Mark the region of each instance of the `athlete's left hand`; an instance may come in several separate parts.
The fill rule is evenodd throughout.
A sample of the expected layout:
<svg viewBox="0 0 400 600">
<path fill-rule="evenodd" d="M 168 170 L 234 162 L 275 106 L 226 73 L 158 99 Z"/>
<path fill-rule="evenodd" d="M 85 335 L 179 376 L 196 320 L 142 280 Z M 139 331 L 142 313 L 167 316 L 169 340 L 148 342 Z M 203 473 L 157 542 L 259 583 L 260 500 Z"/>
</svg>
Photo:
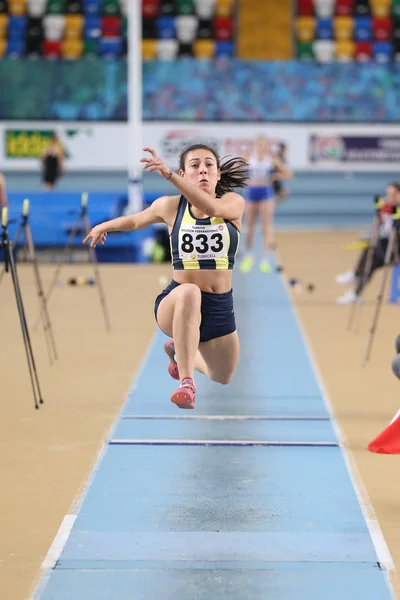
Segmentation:
<svg viewBox="0 0 400 600">
<path fill-rule="evenodd" d="M 144 169 L 149 172 L 157 171 L 162 177 L 167 178 L 170 174 L 170 169 L 166 163 L 159 157 L 158 157 L 154 149 L 148 148 L 144 148 L 144 152 L 148 152 L 153 156 L 150 158 L 142 158 L 140 162 L 146 163 Z"/>
</svg>

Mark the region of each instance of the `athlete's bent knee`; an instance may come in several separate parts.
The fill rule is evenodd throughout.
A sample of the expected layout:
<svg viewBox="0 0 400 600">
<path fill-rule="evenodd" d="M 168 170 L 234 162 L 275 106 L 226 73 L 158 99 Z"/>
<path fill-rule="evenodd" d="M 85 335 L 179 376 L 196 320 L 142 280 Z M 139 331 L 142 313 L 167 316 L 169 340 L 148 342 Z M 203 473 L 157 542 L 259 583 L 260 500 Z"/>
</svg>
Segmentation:
<svg viewBox="0 0 400 600">
<path fill-rule="evenodd" d="M 232 376 L 232 375 L 225 376 L 217 375 L 212 375 L 211 378 L 212 381 L 216 383 L 218 383 L 222 385 L 226 385 L 231 382 Z"/>
</svg>

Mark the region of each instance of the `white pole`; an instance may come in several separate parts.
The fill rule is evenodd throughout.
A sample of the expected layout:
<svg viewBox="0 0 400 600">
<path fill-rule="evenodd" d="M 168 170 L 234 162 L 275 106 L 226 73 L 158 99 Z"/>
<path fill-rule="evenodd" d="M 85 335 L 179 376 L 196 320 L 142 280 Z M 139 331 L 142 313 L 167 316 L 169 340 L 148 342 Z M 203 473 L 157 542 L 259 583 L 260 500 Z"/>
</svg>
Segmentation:
<svg viewBox="0 0 400 600">
<path fill-rule="evenodd" d="M 128 0 L 126 4 L 128 17 L 128 130 L 128 206 L 126 212 L 130 213 L 142 211 L 142 176 L 143 168 L 140 162 L 142 155 L 143 142 L 142 135 L 142 33 L 141 0 Z"/>
</svg>

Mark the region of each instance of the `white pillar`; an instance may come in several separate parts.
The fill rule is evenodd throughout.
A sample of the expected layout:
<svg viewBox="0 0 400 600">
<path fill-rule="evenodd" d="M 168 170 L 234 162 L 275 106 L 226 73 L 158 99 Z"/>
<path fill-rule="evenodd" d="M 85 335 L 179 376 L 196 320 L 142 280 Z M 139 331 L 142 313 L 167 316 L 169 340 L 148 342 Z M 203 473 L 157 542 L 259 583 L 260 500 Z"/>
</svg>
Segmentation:
<svg viewBox="0 0 400 600">
<path fill-rule="evenodd" d="M 141 0 L 128 0 L 127 4 L 128 24 L 128 55 L 127 59 L 128 65 L 128 206 L 126 212 L 130 213 L 142 210 L 143 193 L 142 188 L 142 177 L 143 169 L 140 159 L 143 155 L 142 122 L 142 27 Z"/>
</svg>

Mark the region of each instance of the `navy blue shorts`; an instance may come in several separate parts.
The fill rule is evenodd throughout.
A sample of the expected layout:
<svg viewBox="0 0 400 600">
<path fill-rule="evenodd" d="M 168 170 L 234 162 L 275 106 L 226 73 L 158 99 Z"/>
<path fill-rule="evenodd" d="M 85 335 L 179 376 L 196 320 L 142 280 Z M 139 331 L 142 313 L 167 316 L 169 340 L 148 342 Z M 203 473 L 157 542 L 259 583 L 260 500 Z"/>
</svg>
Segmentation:
<svg viewBox="0 0 400 600">
<path fill-rule="evenodd" d="M 253 187 L 249 186 L 247 192 L 248 192 L 247 196 L 247 200 L 251 202 L 258 202 L 262 201 L 271 200 L 274 198 L 274 191 L 271 185 L 261 186 Z"/>
<path fill-rule="evenodd" d="M 233 302 L 233 292 L 232 289 L 228 292 L 220 294 L 201 292 L 202 299 L 201 306 L 200 342 L 206 342 L 216 338 L 224 336 L 236 331 L 236 327 Z M 157 319 L 157 313 L 160 302 L 174 289 L 181 284 L 172 279 L 170 284 L 158 295 L 155 301 L 154 310 L 156 321 Z"/>
</svg>

